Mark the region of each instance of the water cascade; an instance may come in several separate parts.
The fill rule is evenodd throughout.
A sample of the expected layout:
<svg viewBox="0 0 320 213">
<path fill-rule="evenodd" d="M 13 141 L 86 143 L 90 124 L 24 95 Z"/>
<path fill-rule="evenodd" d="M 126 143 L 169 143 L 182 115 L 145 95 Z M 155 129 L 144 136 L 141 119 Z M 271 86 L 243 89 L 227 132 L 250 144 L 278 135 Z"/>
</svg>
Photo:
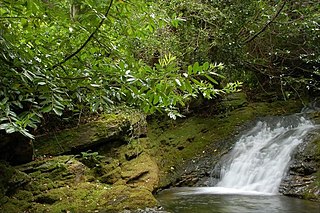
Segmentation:
<svg viewBox="0 0 320 213">
<path fill-rule="evenodd" d="M 315 126 L 308 120 L 299 116 L 292 116 L 279 118 L 273 117 L 259 122 L 248 132 L 242 136 L 236 143 L 232 150 L 221 160 L 220 169 L 221 171 L 220 180 L 214 189 L 209 189 L 217 193 L 240 192 L 247 192 L 267 194 L 277 194 L 280 183 L 287 170 L 288 165 L 290 161 L 292 152 L 303 140 L 306 135 Z"/>
<path fill-rule="evenodd" d="M 312 122 L 301 116 L 296 115 L 284 117 L 271 117 L 258 121 L 252 129 L 240 136 L 231 151 L 222 157 L 222 158 L 213 170 L 213 178 L 212 187 L 181 187 L 165 190 L 157 197 L 163 207 L 171 212 L 178 213 L 192 213 L 196 212 L 207 213 L 254 213 L 258 212 L 265 213 L 273 212 L 274 213 L 292 212 L 311 213 L 319 213 L 320 207 L 318 203 L 282 196 L 277 193 L 282 179 L 286 174 L 294 149 L 306 139 L 307 133 L 316 128 Z"/>
</svg>

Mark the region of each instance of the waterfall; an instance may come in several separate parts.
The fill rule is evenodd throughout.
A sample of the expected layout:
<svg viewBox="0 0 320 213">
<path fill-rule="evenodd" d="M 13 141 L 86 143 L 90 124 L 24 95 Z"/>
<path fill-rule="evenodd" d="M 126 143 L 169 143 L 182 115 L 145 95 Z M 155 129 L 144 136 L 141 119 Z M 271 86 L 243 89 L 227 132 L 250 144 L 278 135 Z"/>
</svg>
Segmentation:
<svg viewBox="0 0 320 213">
<path fill-rule="evenodd" d="M 220 180 L 213 191 L 230 192 L 247 192 L 267 194 L 277 194 L 280 183 L 287 170 L 288 165 L 291 159 L 291 154 L 296 147 L 301 143 L 308 132 L 315 127 L 312 122 L 300 116 L 278 117 L 269 118 L 259 122 L 249 131 L 238 140 L 233 148 L 220 162 L 221 168 Z"/>
</svg>

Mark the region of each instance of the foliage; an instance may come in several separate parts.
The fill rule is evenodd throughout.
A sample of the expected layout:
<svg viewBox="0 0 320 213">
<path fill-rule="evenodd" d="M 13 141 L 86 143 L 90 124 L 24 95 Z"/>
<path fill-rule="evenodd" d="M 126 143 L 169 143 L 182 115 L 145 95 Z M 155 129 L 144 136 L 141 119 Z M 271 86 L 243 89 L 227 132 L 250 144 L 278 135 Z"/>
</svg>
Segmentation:
<svg viewBox="0 0 320 213">
<path fill-rule="evenodd" d="M 319 24 L 320 20 L 320 13 L 317 0 L 290 1 L 286 0 L 278 1 L 270 1 L 262 0 L 256 1 L 250 0 L 246 1 L 198 0 L 185 1 L 179 0 L 170 1 L 158 0 L 162 8 L 167 8 L 171 16 L 178 15 L 185 23 L 172 32 L 179 41 L 173 41 L 176 47 L 182 46 L 188 47 L 181 52 L 185 61 L 213 61 L 222 62 L 227 66 L 223 73 L 228 79 L 241 80 L 256 93 L 257 88 L 267 91 L 273 90 L 282 93 L 286 100 L 290 94 L 298 95 L 306 91 L 319 92 L 320 82 L 319 69 L 320 65 L 319 56 L 320 49 L 318 43 L 320 36 Z"/>
<path fill-rule="evenodd" d="M 96 152 L 92 152 L 89 151 L 85 152 L 81 152 L 81 155 L 79 161 L 81 162 L 90 168 L 100 168 L 101 166 L 101 161 L 104 157 L 98 154 L 100 153 Z"/>
<path fill-rule="evenodd" d="M 181 116 L 178 109 L 187 101 L 198 96 L 212 98 L 222 93 L 235 91 L 240 83 L 226 84 L 225 88 L 214 79 L 222 77 L 217 72 L 223 65 L 215 65 L 204 61 L 200 64 L 194 61 L 192 66 L 182 68 L 178 52 L 166 47 L 159 48 L 161 53 L 153 65 L 138 53 L 140 49 L 145 54 L 153 55 L 152 51 L 147 52 L 154 43 L 162 43 L 157 33 L 166 29 L 178 27 L 184 21 L 175 16 L 168 16 L 166 12 L 152 2 L 111 0 L 107 1 L 77 0 L 50 1 L 34 0 L 18 0 L 14 2 L 4 1 L 0 3 L 0 109 L 0 129 L 10 133 L 18 131 L 24 135 L 33 138 L 32 134 L 28 130 L 36 128 L 44 119 L 44 115 L 56 115 L 60 116 L 79 115 L 90 112 L 100 112 L 122 103 L 143 109 L 145 113 L 165 112 L 171 117 Z"/>
</svg>

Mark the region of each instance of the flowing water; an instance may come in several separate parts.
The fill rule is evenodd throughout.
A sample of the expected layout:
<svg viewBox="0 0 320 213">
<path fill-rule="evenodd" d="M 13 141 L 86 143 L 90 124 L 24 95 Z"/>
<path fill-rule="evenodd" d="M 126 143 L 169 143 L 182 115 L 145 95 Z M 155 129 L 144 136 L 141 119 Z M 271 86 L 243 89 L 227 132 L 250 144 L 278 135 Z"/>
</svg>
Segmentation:
<svg viewBox="0 0 320 213">
<path fill-rule="evenodd" d="M 159 194 L 158 198 L 161 204 L 169 211 L 176 213 L 194 213 L 219 212 L 223 213 L 240 212 L 309 212 L 320 212 L 320 207 L 318 203 L 282 196 L 278 194 L 279 185 L 287 170 L 288 165 L 291 159 L 291 154 L 296 147 L 302 142 L 307 133 L 316 127 L 311 122 L 300 116 L 290 116 L 286 117 L 276 117 L 268 118 L 263 121 L 259 121 L 251 130 L 241 136 L 229 154 L 223 157 L 213 170 L 220 170 L 220 180 L 214 187 L 184 188 L 178 188 L 166 190 Z"/>
</svg>

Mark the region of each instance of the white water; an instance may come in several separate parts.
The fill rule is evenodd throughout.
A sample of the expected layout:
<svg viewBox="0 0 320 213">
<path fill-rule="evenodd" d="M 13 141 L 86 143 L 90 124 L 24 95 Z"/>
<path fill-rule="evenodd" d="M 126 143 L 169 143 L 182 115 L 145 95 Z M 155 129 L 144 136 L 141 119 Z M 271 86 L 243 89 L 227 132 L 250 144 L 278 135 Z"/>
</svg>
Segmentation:
<svg viewBox="0 0 320 213">
<path fill-rule="evenodd" d="M 311 122 L 301 117 L 294 116 L 292 117 L 283 117 L 277 120 L 274 118 L 268 121 L 258 122 L 256 126 L 246 134 L 239 139 L 230 153 L 221 160 L 222 164 L 221 169 L 221 180 L 217 183 L 216 187 L 212 187 L 198 188 L 194 193 L 233 194 L 264 194 L 268 195 L 277 194 L 281 181 L 287 170 L 288 165 L 291 159 L 291 154 L 296 147 L 302 142 L 304 137 L 314 126 Z"/>
</svg>

